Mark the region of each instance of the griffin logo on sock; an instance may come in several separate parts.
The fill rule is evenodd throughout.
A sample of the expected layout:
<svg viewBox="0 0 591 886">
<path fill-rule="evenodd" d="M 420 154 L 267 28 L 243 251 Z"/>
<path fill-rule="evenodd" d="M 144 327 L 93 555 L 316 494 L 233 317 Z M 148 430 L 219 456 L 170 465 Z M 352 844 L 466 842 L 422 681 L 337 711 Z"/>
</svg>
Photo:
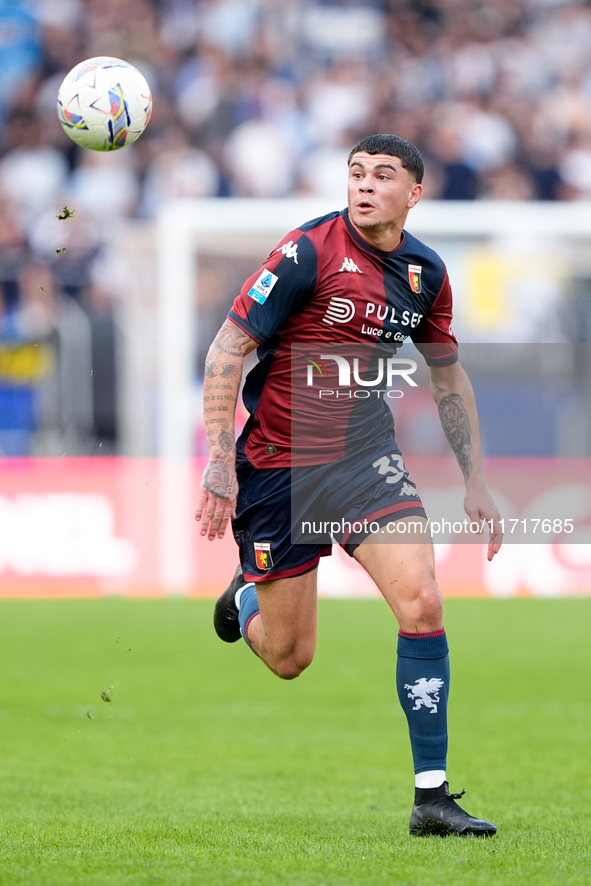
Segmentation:
<svg viewBox="0 0 591 886">
<path fill-rule="evenodd" d="M 254 544 L 256 564 L 257 568 L 264 571 L 270 568 L 273 564 L 271 553 L 271 547 L 270 543 L 255 543 Z"/>
<path fill-rule="evenodd" d="M 431 714 L 436 714 L 438 709 L 436 704 L 440 702 L 439 692 L 444 685 L 444 681 L 438 678 L 429 678 L 422 677 L 415 681 L 415 685 L 405 684 L 404 689 L 411 690 L 408 694 L 408 698 L 414 700 L 415 704 L 412 710 L 414 711 L 418 710 L 423 706 L 430 711 Z"/>
</svg>

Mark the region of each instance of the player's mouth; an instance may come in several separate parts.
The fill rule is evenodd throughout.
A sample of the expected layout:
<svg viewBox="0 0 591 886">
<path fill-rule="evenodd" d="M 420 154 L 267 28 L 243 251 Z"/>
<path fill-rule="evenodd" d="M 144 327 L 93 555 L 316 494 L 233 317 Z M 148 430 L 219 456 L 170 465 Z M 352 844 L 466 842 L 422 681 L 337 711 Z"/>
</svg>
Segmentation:
<svg viewBox="0 0 591 886">
<path fill-rule="evenodd" d="M 368 201 L 360 201 L 356 206 L 357 210 L 363 212 L 367 212 L 372 210 L 376 208 L 373 204 Z"/>
</svg>

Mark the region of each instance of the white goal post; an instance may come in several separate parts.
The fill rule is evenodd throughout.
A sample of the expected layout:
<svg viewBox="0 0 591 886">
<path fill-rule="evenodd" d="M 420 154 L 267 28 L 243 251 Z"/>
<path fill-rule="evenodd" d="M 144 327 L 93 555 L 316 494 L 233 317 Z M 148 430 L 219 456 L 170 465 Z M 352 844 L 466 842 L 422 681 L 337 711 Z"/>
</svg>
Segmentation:
<svg viewBox="0 0 591 886">
<path fill-rule="evenodd" d="M 199 259 L 200 244 L 231 235 L 235 241 L 254 232 L 267 236 L 271 247 L 290 231 L 308 220 L 341 208 L 333 201 L 300 198 L 280 200 L 232 199 L 176 200 L 164 205 L 159 214 L 156 226 L 156 332 L 157 370 L 156 449 L 162 472 L 160 511 L 160 579 L 163 585 L 181 592 L 188 586 L 192 528 L 184 518 L 191 494 L 190 463 L 194 430 L 200 407 L 195 401 L 195 370 L 194 361 L 196 326 L 195 291 L 200 268 Z M 438 202 L 424 200 L 411 211 L 407 226 L 408 230 L 436 248 L 439 241 L 506 241 L 516 237 L 539 241 L 543 248 L 556 237 L 590 241 L 591 237 L 591 207 L 585 203 Z M 585 270 L 591 278 L 591 261 Z M 261 263 L 266 253 L 258 256 Z"/>
</svg>

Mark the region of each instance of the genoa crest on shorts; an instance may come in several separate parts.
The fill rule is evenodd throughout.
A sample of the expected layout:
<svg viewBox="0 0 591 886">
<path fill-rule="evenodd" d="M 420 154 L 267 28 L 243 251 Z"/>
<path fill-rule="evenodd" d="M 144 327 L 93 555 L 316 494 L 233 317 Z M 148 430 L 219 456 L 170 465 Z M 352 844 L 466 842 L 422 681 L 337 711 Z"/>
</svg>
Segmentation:
<svg viewBox="0 0 591 886">
<path fill-rule="evenodd" d="M 254 544 L 256 565 L 259 570 L 265 571 L 274 565 L 273 564 L 271 553 L 271 547 L 270 543 L 255 543 Z"/>
</svg>

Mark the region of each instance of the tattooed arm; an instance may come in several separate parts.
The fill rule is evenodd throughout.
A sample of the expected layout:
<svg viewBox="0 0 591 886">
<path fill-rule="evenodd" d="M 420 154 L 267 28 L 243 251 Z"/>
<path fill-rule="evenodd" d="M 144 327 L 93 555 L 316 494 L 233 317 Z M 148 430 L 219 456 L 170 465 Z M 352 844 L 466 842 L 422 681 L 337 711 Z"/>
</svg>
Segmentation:
<svg viewBox="0 0 591 886">
<path fill-rule="evenodd" d="M 235 444 L 234 417 L 242 375 L 244 357 L 257 347 L 257 343 L 230 320 L 226 319 L 210 348 L 206 359 L 204 387 L 204 417 L 209 456 L 209 461 L 203 476 L 196 514 L 196 521 L 202 520 L 201 535 L 207 535 L 210 540 L 223 537 L 229 519 L 234 516 L 237 493 L 237 483 L 235 469 Z"/>
<path fill-rule="evenodd" d="M 438 407 L 441 425 L 462 470 L 466 484 L 465 511 L 471 520 L 479 523 L 483 520 L 487 520 L 490 531 L 490 539 L 488 549 L 489 561 L 498 552 L 502 541 L 502 534 L 499 523 L 500 515 L 486 487 L 482 467 L 479 427 L 477 411 L 473 390 L 467 375 L 459 363 L 444 367 L 430 367 L 431 392 Z"/>
</svg>

